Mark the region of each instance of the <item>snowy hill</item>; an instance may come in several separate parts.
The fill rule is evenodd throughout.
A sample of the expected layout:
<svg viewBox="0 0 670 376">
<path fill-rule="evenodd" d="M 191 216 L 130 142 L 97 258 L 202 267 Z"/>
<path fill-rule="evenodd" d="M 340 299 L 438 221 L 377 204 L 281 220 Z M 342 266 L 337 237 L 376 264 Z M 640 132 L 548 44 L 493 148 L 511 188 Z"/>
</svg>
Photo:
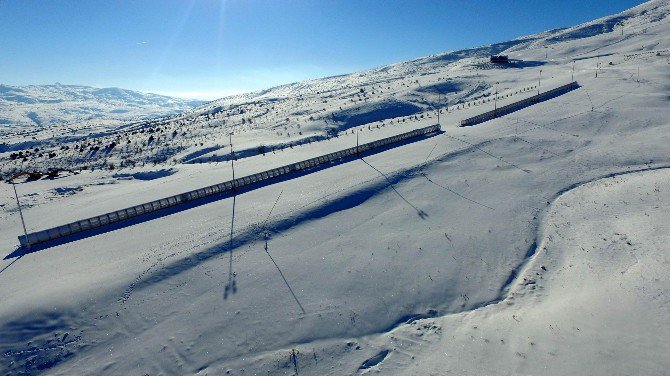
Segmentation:
<svg viewBox="0 0 670 376">
<path fill-rule="evenodd" d="M 16 237 L 24 232 L 11 184 L 0 185 L 0 281 L 0 371 L 4 374 L 274 374 L 325 375 L 360 374 L 562 375 L 665 374 L 670 367 L 670 227 L 670 95 L 670 2 L 654 0 L 622 13 L 565 29 L 553 30 L 497 44 L 416 59 L 358 73 L 307 81 L 217 100 L 184 114 L 127 122 L 115 127 L 89 126 L 7 133 L 0 148 L 2 176 L 21 171 L 55 172 L 49 177 L 20 178 L 16 185 L 28 231 L 36 231 L 231 179 L 233 139 L 235 177 L 244 176 L 439 122 L 444 133 L 306 174 L 298 175 L 185 210 L 135 222 L 130 226 L 21 254 Z M 579 89 L 474 127 L 459 127 L 460 120 L 573 81 Z M 490 53 L 510 55 L 512 63 L 500 66 L 487 61 Z"/>
<path fill-rule="evenodd" d="M 168 115 L 186 111 L 204 103 L 204 101 L 186 100 L 153 94 L 115 88 L 99 88 L 84 86 L 55 84 L 49 85 L 13 86 L 0 85 L 0 127 L 22 128 L 29 127 L 43 127 L 95 119 L 122 120 Z"/>
<path fill-rule="evenodd" d="M 561 80 L 566 80 L 572 60 L 581 62 L 581 69 L 593 69 L 597 64 L 585 65 L 591 57 L 602 56 L 603 60 L 598 62 L 605 68 L 611 53 L 603 53 L 608 47 L 631 54 L 660 52 L 665 48 L 649 28 L 651 24 L 660 29 L 668 25 L 667 4 L 663 2 L 651 2 L 621 13 L 574 27 L 544 32 L 506 42 L 431 56 L 356 73 L 295 83 L 257 92 L 233 96 L 211 102 L 190 112 L 170 118 L 125 123 L 121 125 L 92 121 L 46 129 L 39 129 L 10 134 L 0 146 L 0 152 L 24 152 L 20 160 L 22 168 L 46 172 L 51 168 L 79 169 L 152 163 L 222 161 L 230 157 L 226 149 L 229 133 L 237 134 L 238 157 L 258 154 L 260 150 L 282 149 L 338 135 L 358 126 L 380 127 L 384 122 L 411 121 L 433 116 L 435 108 L 462 110 L 492 100 L 497 88 L 503 100 L 521 97 L 537 84 L 535 79 L 499 81 L 494 75 L 503 68 L 511 76 L 528 75 L 544 68 L 545 78 L 553 79 L 546 72 L 561 72 Z M 97 95 L 106 98 L 123 98 L 128 102 L 138 96 L 116 89 L 100 89 Z M 493 54 L 508 54 L 513 63 L 502 67 L 488 63 L 488 57 Z M 10 160 L 0 172 L 3 177 L 16 168 Z M 43 151 L 36 155 L 28 149 L 36 147 Z M 107 148 L 112 144 L 123 147 Z"/>
</svg>

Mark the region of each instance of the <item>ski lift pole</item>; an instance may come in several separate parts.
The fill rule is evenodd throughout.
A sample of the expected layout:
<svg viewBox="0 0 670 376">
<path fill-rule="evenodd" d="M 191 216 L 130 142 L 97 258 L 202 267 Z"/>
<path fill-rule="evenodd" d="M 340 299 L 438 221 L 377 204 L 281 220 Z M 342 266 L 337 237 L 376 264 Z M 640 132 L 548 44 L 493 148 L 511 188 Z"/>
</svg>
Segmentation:
<svg viewBox="0 0 670 376">
<path fill-rule="evenodd" d="M 441 96 L 441 92 L 438 92 L 438 102 L 437 115 L 438 125 L 440 125 L 440 114 Z"/>
<path fill-rule="evenodd" d="M 494 117 L 497 117 L 497 106 L 498 92 L 498 88 L 499 82 L 496 82 L 496 87 L 494 103 Z"/>
<path fill-rule="evenodd" d="M 28 240 L 27 230 L 26 227 L 25 222 L 17 192 L 15 184 L 12 177 L 11 184 L 12 184 L 15 195 L 16 200 L 19 211 L 21 221 L 24 233 L 25 245 L 27 250 L 30 250 L 30 244 Z"/>
<path fill-rule="evenodd" d="M 359 134 L 357 129 L 356 134 L 356 152 L 358 156 L 359 154 Z"/>
<path fill-rule="evenodd" d="M 236 188 L 234 182 L 235 180 L 234 162 L 235 158 L 233 149 L 232 138 L 232 133 L 230 133 L 229 136 L 229 140 L 231 151 L 231 159 L 232 179 L 232 188 L 234 192 Z"/>
</svg>

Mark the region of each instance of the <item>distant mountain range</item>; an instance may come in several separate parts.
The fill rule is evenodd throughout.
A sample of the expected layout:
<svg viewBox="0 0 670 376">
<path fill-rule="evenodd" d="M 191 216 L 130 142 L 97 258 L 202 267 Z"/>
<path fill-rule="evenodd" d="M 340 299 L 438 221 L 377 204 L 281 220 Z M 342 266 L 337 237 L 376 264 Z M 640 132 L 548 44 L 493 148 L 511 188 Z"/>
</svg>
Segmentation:
<svg viewBox="0 0 670 376">
<path fill-rule="evenodd" d="M 16 127 L 45 126 L 96 119 L 111 119 L 126 120 L 143 117 L 150 117 L 174 114 L 189 110 L 207 102 L 195 100 L 188 100 L 118 88 L 102 88 L 74 85 L 64 85 L 57 83 L 52 85 L 41 85 L 19 86 L 0 85 L 0 127 Z"/>
</svg>

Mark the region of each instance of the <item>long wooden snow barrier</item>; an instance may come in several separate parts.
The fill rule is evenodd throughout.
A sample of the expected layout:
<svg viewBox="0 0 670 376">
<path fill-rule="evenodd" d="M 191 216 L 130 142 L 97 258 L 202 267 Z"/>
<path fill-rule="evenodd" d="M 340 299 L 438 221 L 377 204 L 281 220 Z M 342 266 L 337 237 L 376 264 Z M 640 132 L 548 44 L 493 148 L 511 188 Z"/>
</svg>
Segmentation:
<svg viewBox="0 0 670 376">
<path fill-rule="evenodd" d="M 311 169 L 317 166 L 336 161 L 365 152 L 409 139 L 419 137 L 440 131 L 440 125 L 437 124 L 357 146 L 269 170 L 191 191 L 142 204 L 70 223 L 40 231 L 29 233 L 18 237 L 22 247 L 26 247 L 108 226 L 145 214 L 180 205 L 202 198 L 228 192 L 263 181 L 275 179 L 289 173 Z"/>
<path fill-rule="evenodd" d="M 576 81 L 548 91 L 504 106 L 475 116 L 473 117 L 462 120 L 460 124 L 461 127 L 470 126 L 482 123 L 487 121 L 519 110 L 532 105 L 555 97 L 576 89 L 580 86 Z"/>
</svg>

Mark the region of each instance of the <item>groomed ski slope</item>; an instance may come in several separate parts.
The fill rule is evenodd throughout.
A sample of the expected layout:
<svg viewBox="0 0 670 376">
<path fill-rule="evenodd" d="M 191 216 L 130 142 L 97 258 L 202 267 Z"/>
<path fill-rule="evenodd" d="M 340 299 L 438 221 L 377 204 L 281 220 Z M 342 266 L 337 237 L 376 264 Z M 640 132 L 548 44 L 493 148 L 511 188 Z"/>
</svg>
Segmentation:
<svg viewBox="0 0 670 376">
<path fill-rule="evenodd" d="M 630 59 L 625 55 L 670 48 L 668 2 L 654 1 L 632 10 L 626 36 L 611 32 L 575 35 L 579 27 L 557 32 L 553 55 L 543 66 L 543 85 L 555 87 L 570 81 L 572 56 L 587 57 L 575 63 L 575 78 L 582 87 L 555 99 L 473 127 L 458 128 L 459 121 L 480 108 L 460 110 L 440 115 L 445 134 L 155 220 L 0 262 L 0 370 L 6 374 L 267 374 L 336 375 L 361 373 L 398 374 L 663 374 L 670 366 L 668 343 L 669 284 L 667 235 L 670 152 L 669 57 L 653 53 Z M 202 165 L 182 164 L 117 172 L 99 171 L 17 185 L 29 226 L 37 229 L 228 179 L 231 164 L 222 162 Z M 355 144 L 355 134 L 240 160 L 235 173 L 251 173 Z M 482 82 L 500 82 L 512 89 L 530 86 L 537 80 L 538 68 L 470 70 L 464 61 L 438 73 L 452 77 L 477 74 Z M 1 188 L 0 242 L 6 255 L 15 252 L 21 227 L 10 184 Z M 434 112 L 431 117 L 359 133 L 371 139 L 436 122 Z M 530 61 L 543 61 L 546 50 L 540 41 L 509 52 Z M 606 62 L 595 79 L 595 54 L 608 54 Z"/>
</svg>

